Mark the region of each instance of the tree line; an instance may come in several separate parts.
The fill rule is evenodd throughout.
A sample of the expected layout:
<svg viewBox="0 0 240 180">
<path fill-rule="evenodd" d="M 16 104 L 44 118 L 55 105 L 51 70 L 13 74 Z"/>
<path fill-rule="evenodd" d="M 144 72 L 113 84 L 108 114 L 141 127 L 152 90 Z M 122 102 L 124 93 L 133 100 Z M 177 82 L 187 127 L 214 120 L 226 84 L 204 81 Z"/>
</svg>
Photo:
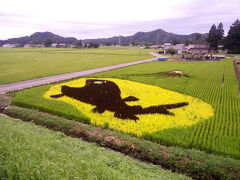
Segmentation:
<svg viewBox="0 0 240 180">
<path fill-rule="evenodd" d="M 230 27 L 230 31 L 229 29 L 228 34 L 225 38 L 224 35 L 224 30 L 223 25 L 224 24 L 220 23 L 217 28 L 215 24 L 212 25 L 207 38 L 206 41 L 211 45 L 209 46 L 215 49 L 215 50 L 219 49 L 217 48 L 222 45 L 227 51 L 228 53 L 239 54 L 240 52 L 240 21 L 237 19 Z"/>
<path fill-rule="evenodd" d="M 83 44 L 81 40 L 78 40 L 73 44 L 75 48 L 98 48 L 99 46 L 99 44 L 97 43 L 91 42 Z M 53 43 L 53 40 L 51 39 L 46 39 L 44 42 L 44 46 L 47 47 L 51 47 Z M 60 47 L 60 46 L 59 42 L 56 46 L 56 47 Z"/>
</svg>

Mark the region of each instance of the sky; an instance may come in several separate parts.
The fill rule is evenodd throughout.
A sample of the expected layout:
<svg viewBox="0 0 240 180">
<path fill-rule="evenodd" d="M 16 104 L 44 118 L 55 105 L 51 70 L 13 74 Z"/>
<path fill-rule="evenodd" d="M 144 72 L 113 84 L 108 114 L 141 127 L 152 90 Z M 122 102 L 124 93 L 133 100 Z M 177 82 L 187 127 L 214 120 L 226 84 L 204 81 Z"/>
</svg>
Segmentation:
<svg viewBox="0 0 240 180">
<path fill-rule="evenodd" d="M 3 40 L 10 38 L 25 36 L 29 36 L 35 32 L 42 32 L 49 31 L 65 37 L 74 37 L 80 39 L 104 38 L 121 35 L 126 36 L 132 35 L 138 32 L 146 32 L 158 29 L 162 29 L 166 31 L 178 34 L 207 33 L 213 24 L 217 25 L 221 22 L 223 23 L 226 35 L 230 26 L 236 19 L 240 19 L 240 0 L 147 0 L 143 1 L 137 0 L 122 0 L 118 1 L 114 0 L 43 0 L 39 1 L 33 0 L 0 0 L 0 39 Z"/>
</svg>

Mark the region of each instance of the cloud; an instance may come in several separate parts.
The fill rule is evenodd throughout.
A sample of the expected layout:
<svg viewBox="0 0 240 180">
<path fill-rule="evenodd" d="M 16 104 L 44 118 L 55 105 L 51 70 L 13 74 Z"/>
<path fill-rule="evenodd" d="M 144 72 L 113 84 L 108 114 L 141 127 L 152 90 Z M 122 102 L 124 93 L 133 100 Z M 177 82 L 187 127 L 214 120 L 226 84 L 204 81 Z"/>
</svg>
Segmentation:
<svg viewBox="0 0 240 180">
<path fill-rule="evenodd" d="M 239 0 L 181 0 L 162 1 L 156 0 L 149 0 L 145 3 L 134 0 L 130 1 L 124 0 L 118 3 L 109 0 L 95 1 L 80 1 L 76 0 L 62 1 L 58 1 L 54 0 L 50 1 L 44 0 L 37 2 L 29 0 L 16 1 L 16 0 L 1 1 L 0 12 L 0 39 L 29 35 L 37 31 L 49 31 L 64 36 L 73 36 L 81 39 L 90 38 L 111 37 L 117 35 L 131 35 L 139 31 L 145 32 L 160 29 L 179 34 L 189 34 L 195 32 L 205 33 L 208 32 L 212 24 L 218 25 L 219 22 L 223 22 L 225 29 L 226 34 L 229 27 L 239 16 L 240 2 Z"/>
</svg>

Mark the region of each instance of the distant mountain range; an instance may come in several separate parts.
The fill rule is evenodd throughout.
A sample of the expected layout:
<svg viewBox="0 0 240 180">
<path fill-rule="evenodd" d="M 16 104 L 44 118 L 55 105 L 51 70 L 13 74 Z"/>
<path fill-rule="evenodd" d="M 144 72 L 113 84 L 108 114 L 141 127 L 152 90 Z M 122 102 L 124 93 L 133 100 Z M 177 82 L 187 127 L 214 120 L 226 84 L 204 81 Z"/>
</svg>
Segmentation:
<svg viewBox="0 0 240 180">
<path fill-rule="evenodd" d="M 120 36 L 121 45 L 122 44 L 128 44 L 133 42 L 138 44 L 141 43 L 161 44 L 166 43 L 172 43 L 174 40 L 178 42 L 179 43 L 184 43 L 188 40 L 193 41 L 195 40 L 197 35 L 200 34 L 203 40 L 207 38 L 208 34 L 209 33 L 202 34 L 198 33 L 194 33 L 189 35 L 180 35 L 172 33 L 167 32 L 161 29 L 157 29 L 159 30 L 156 30 L 148 32 L 139 32 L 131 36 Z M 85 42 L 96 42 L 102 44 L 118 44 L 119 42 L 119 36 L 114 36 L 116 37 L 106 38 L 94 39 L 90 39 L 82 40 Z"/>
<path fill-rule="evenodd" d="M 135 43 L 136 44 L 144 43 L 153 44 L 161 44 L 169 42 L 177 41 L 179 43 L 184 43 L 188 40 L 193 41 L 195 40 L 197 35 L 200 34 L 203 40 L 204 39 L 208 36 L 207 32 L 206 34 L 195 33 L 188 35 L 180 35 L 172 33 L 167 32 L 161 29 L 160 29 L 149 32 L 139 32 L 131 36 L 117 36 L 109 38 L 89 39 L 82 40 L 82 42 L 86 43 L 93 42 L 101 44 L 110 45 L 119 43 L 119 38 L 122 45 L 127 44 Z M 47 39 L 52 39 L 54 44 L 55 43 L 74 44 L 77 40 L 76 38 L 72 37 L 64 37 L 54 34 L 50 32 L 37 32 L 29 36 L 28 36 L 17 38 L 12 38 L 7 40 L 1 41 L 0 40 L 0 45 L 5 43 L 14 44 L 18 44 L 22 45 L 31 43 L 34 44 L 42 44 Z"/>
</svg>

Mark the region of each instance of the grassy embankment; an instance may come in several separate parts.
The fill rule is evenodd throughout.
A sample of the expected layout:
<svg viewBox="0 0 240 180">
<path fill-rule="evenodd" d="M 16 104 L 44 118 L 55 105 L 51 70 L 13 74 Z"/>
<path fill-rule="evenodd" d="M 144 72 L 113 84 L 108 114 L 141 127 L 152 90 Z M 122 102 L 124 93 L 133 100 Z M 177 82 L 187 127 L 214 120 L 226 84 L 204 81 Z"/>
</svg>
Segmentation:
<svg viewBox="0 0 240 180">
<path fill-rule="evenodd" d="M 29 49 L 25 48 L 0 48 L 0 84 L 4 84 L 13 82 L 26 80 L 64 73 L 74 72 L 82 70 L 90 69 L 129 62 L 151 58 L 153 57 L 147 53 L 152 50 L 140 50 L 140 55 L 138 49 L 121 49 L 115 48 L 107 49 L 109 48 L 89 49 L 68 49 L 46 48 L 33 48 Z"/>
<path fill-rule="evenodd" d="M 146 140 L 142 140 L 132 136 L 107 129 L 103 129 L 69 120 L 34 110 L 11 106 L 3 111 L 6 114 L 12 117 L 16 117 L 26 121 L 30 121 L 34 123 L 54 130 L 63 132 L 68 135 L 74 137 L 79 137 L 88 141 L 97 143 L 102 146 L 111 148 L 129 155 L 136 158 L 149 162 L 160 165 L 165 168 L 193 177 L 195 179 L 236 179 L 240 178 L 240 162 L 233 159 L 209 154 L 192 149 L 183 149 L 175 147 L 167 147 Z M 22 127 L 17 129 L 21 132 L 25 132 L 26 128 Z M 21 142 L 15 145 L 21 147 Z M 53 150 L 59 151 L 59 146 Z M 15 134 L 11 137 L 17 137 Z"/>
<path fill-rule="evenodd" d="M 81 140 L 69 137 L 60 132 L 54 132 L 30 123 L 23 122 L 19 120 L 7 118 L 0 116 L 0 179 L 81 179 L 160 179 L 188 179 L 186 176 L 175 174 L 169 171 L 162 170 L 156 166 L 135 161 L 130 158 L 114 152 L 107 151 L 103 148 L 98 147 L 97 145 L 84 142 Z"/>
</svg>

